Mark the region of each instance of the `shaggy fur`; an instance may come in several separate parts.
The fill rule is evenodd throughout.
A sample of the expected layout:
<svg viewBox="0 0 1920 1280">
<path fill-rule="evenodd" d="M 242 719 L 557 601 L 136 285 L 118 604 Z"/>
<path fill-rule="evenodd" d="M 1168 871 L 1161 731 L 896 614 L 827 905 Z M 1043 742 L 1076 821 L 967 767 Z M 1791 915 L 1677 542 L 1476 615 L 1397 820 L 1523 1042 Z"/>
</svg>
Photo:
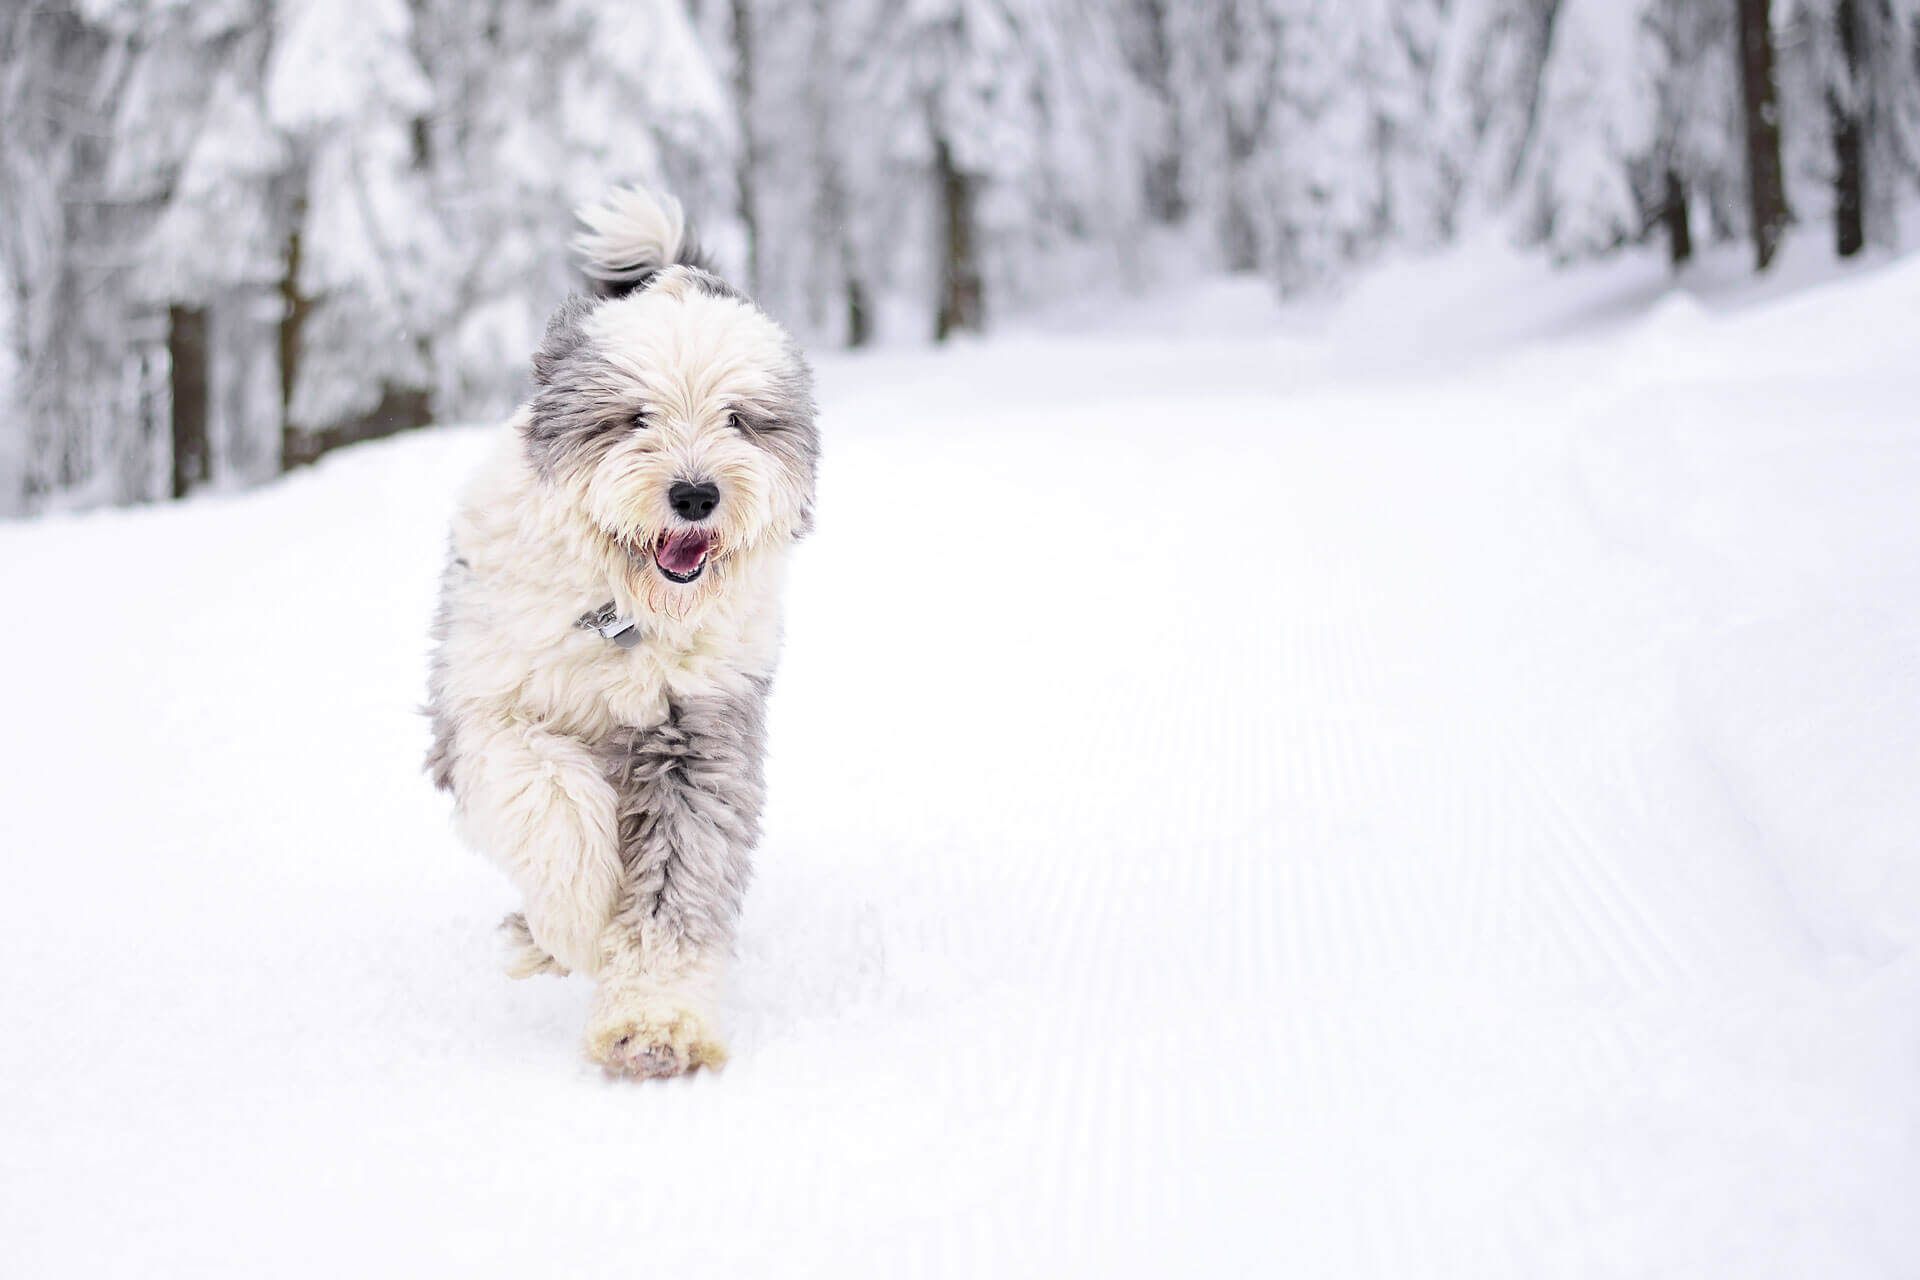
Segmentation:
<svg viewBox="0 0 1920 1280">
<path fill-rule="evenodd" d="M 571 298 L 555 313 L 533 362 L 536 392 L 512 419 L 459 503 L 443 578 L 430 683 L 430 776 L 453 795 L 463 835 L 512 878 L 524 907 L 505 921 L 509 974 L 583 972 L 597 983 L 586 1048 L 612 1071 L 664 1076 L 725 1062 L 715 1017 L 717 993 L 748 874 L 763 794 L 764 707 L 779 643 L 781 586 L 787 550 L 811 525 L 817 447 L 809 369 L 790 338 L 746 297 L 702 269 L 677 205 L 630 189 L 580 214 L 588 229 L 576 242 L 600 296 Z M 706 518 L 686 519 L 671 494 L 686 485 L 715 485 L 719 501 Z M 615 644 L 592 625 L 612 616 L 636 625 Z"/>
</svg>

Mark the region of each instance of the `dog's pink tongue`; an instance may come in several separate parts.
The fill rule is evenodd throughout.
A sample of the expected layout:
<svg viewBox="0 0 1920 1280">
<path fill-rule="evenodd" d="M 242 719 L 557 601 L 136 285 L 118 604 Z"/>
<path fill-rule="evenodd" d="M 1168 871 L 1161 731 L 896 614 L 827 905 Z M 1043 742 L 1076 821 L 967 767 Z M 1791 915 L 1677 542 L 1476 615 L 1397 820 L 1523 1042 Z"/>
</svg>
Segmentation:
<svg viewBox="0 0 1920 1280">
<path fill-rule="evenodd" d="M 669 535 L 661 544 L 656 554 L 657 561 L 664 568 L 676 574 L 684 575 L 692 572 L 702 564 L 710 548 L 712 538 L 701 530 L 681 530 Z"/>
</svg>

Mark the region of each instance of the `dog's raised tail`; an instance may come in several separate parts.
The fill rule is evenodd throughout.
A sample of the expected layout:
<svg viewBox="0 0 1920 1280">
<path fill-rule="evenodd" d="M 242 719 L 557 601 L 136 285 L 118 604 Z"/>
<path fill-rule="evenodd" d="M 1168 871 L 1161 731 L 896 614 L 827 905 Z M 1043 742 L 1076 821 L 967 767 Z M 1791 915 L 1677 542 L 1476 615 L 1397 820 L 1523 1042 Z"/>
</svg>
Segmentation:
<svg viewBox="0 0 1920 1280">
<path fill-rule="evenodd" d="M 584 228 L 571 243 L 596 291 L 604 296 L 619 297 L 644 286 L 652 276 L 669 265 L 682 264 L 706 270 L 706 264 L 678 200 L 636 185 L 616 188 L 600 201 L 581 206 L 575 213 Z"/>
</svg>

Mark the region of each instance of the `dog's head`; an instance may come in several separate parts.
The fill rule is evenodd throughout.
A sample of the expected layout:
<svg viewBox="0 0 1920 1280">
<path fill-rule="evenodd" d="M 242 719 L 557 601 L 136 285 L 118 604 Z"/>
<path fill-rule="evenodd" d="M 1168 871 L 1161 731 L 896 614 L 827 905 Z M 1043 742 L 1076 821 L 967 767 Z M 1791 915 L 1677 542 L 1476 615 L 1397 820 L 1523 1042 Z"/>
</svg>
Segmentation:
<svg viewBox="0 0 1920 1280">
<path fill-rule="evenodd" d="M 734 565 L 758 551 L 802 536 L 811 524 L 817 442 L 810 372 L 794 341 L 747 297 L 703 268 L 674 204 L 630 190 L 581 215 L 593 232 L 577 241 L 600 296 L 570 298 L 554 315 L 533 364 L 537 387 L 522 432 L 530 460 L 545 482 L 559 487 L 623 570 L 635 604 L 655 613 L 683 618 L 725 590 Z"/>
</svg>

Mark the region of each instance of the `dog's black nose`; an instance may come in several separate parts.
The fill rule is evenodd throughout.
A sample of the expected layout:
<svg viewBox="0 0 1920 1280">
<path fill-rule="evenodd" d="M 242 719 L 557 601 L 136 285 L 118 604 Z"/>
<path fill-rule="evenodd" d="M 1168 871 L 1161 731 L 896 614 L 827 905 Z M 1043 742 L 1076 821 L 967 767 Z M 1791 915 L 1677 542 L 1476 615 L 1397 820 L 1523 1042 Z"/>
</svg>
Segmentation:
<svg viewBox="0 0 1920 1280">
<path fill-rule="evenodd" d="M 718 487 L 710 483 L 690 483 L 682 481 L 674 483 L 669 490 L 669 500 L 676 513 L 685 520 L 696 522 L 707 519 L 718 502 L 719 492 Z"/>
</svg>

